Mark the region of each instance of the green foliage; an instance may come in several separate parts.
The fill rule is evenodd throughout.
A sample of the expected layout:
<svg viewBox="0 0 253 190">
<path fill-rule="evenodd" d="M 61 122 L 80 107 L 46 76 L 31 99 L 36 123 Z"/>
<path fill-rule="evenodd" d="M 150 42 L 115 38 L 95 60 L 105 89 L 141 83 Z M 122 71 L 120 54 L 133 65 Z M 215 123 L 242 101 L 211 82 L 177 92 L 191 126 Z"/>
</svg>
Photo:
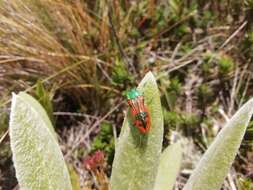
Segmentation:
<svg viewBox="0 0 253 190">
<path fill-rule="evenodd" d="M 197 126 L 199 124 L 200 120 L 199 116 L 197 114 L 193 113 L 184 113 L 181 115 L 182 121 L 182 125 L 186 126 L 184 127 Z"/>
<path fill-rule="evenodd" d="M 164 118 L 164 122 L 166 127 L 171 127 L 169 128 L 175 129 L 181 125 L 183 121 L 182 120 L 179 113 L 172 111 L 170 112 L 164 109 L 163 112 Z"/>
<path fill-rule="evenodd" d="M 172 17 L 174 17 L 175 20 L 179 19 L 180 15 L 182 11 L 182 7 L 183 1 L 181 0 L 170 0 L 172 1 L 168 1 L 168 2 L 170 9 L 170 10 Z"/>
<path fill-rule="evenodd" d="M 251 121 L 248 126 L 247 129 L 246 133 L 244 137 L 245 142 L 250 145 L 253 145 L 253 121 Z"/>
<path fill-rule="evenodd" d="M 182 22 L 185 18 L 189 18 L 193 16 L 196 11 L 197 7 L 197 5 L 195 2 L 191 2 L 188 8 L 187 5 L 184 1 L 180 0 L 170 0 L 168 1 L 164 1 L 160 2 L 156 8 L 155 17 L 156 27 L 158 31 L 156 32 L 164 32 L 162 31 L 169 29 L 167 28 L 174 29 L 175 29 L 175 35 L 179 37 L 181 37 L 185 34 L 189 33 L 190 31 L 189 23 L 187 22 Z"/>
<path fill-rule="evenodd" d="M 204 77 L 206 77 L 210 75 L 214 66 L 212 63 L 213 63 L 213 60 L 216 56 L 217 55 L 209 51 L 207 52 L 206 52 L 202 55 L 203 57 L 203 63 L 201 65 L 201 69 L 203 73 Z"/>
<path fill-rule="evenodd" d="M 115 63 L 113 67 L 112 76 L 113 81 L 117 84 L 121 84 L 127 81 L 131 81 L 132 79 L 132 78 L 129 74 L 123 62 L 119 59 L 119 58 L 115 60 Z"/>
<path fill-rule="evenodd" d="M 50 94 L 45 88 L 42 82 L 39 80 L 36 85 L 36 92 L 35 96 L 36 98 L 46 111 L 52 123 L 54 123 L 53 111 L 53 107 L 51 99 Z"/>
<path fill-rule="evenodd" d="M 192 1 L 189 6 L 188 8 L 186 4 L 183 0 L 169 0 L 170 1 L 167 1 L 170 15 L 169 13 L 168 17 L 169 16 L 176 22 L 180 21 L 183 17 L 190 14 L 196 10 L 197 9 L 197 5 L 196 2 Z"/>
<path fill-rule="evenodd" d="M 13 155 L 13 160 L 16 171 L 16 175 L 19 183 L 20 188 L 28 190 L 32 189 L 43 190 L 48 189 L 53 190 L 57 189 L 66 190 L 71 190 L 71 184 L 67 168 L 65 164 L 64 159 L 59 146 L 51 123 L 45 111 L 37 101 L 30 96 L 24 93 L 20 93 L 17 95 L 13 94 L 10 118 L 10 135 L 11 147 Z"/>
<path fill-rule="evenodd" d="M 211 65 L 209 64 L 207 63 L 209 62 L 204 62 L 201 67 L 202 70 L 204 74 L 208 74 L 209 73 L 211 69 Z"/>
<path fill-rule="evenodd" d="M 253 32 L 248 32 L 247 38 L 250 43 L 253 43 Z"/>
<path fill-rule="evenodd" d="M 185 35 L 190 33 L 191 31 L 190 27 L 188 25 L 184 24 L 180 25 L 178 28 L 177 26 L 176 33 L 178 37 L 183 37 Z M 182 46 L 182 50 L 186 53 L 189 52 L 192 48 L 192 44 L 188 43 Z"/>
<path fill-rule="evenodd" d="M 100 130 L 99 132 L 93 141 L 91 147 L 92 147 L 91 150 L 92 151 L 94 152 L 98 150 L 102 150 L 107 153 L 108 159 L 108 163 L 111 164 L 112 164 L 114 153 L 114 147 L 115 147 L 114 143 L 114 139 L 112 126 L 110 123 L 106 122 L 102 122 L 100 125 Z"/>
<path fill-rule="evenodd" d="M 182 129 L 191 127 L 195 127 L 199 124 L 200 120 L 199 116 L 193 113 L 183 113 L 172 111 L 166 111 L 165 109 L 163 110 L 164 116 L 165 126 L 170 128 L 173 129 Z"/>
<path fill-rule="evenodd" d="M 207 84 L 201 84 L 198 88 L 198 92 L 197 92 L 199 97 L 201 101 L 200 103 L 203 105 L 207 104 L 209 101 L 213 99 L 213 91 L 209 85 Z"/>
<path fill-rule="evenodd" d="M 159 31 L 167 25 L 167 22 L 166 22 L 168 15 L 165 14 L 168 13 L 168 12 L 163 9 L 166 9 L 162 6 L 161 6 L 157 8 L 156 11 L 155 19 L 157 22 L 157 27 L 158 31 Z"/>
<path fill-rule="evenodd" d="M 176 102 L 176 101 L 181 92 L 181 89 L 182 85 L 178 78 L 175 78 L 171 79 L 169 86 L 166 91 L 165 93 L 165 97 L 170 109 L 173 110 L 174 106 L 175 108 Z"/>
<path fill-rule="evenodd" d="M 193 45 L 192 42 L 189 42 L 185 44 L 181 47 L 181 51 L 184 53 L 187 53 L 191 51 L 193 49 Z"/>
<path fill-rule="evenodd" d="M 181 91 L 182 85 L 179 80 L 178 78 L 174 78 L 173 80 L 172 78 L 170 84 L 168 88 L 168 92 L 175 93 L 175 95 L 180 95 Z"/>
<path fill-rule="evenodd" d="M 219 72 L 223 75 L 227 74 L 232 70 L 234 66 L 234 62 L 232 58 L 226 55 L 222 55 L 221 57 L 220 55 L 218 62 L 218 66 Z"/>
<path fill-rule="evenodd" d="M 211 11 L 205 10 L 207 11 L 204 11 L 201 23 L 202 27 L 206 27 L 208 24 L 210 26 L 214 19 L 215 18 L 213 13 Z"/>
<path fill-rule="evenodd" d="M 247 51 L 247 56 L 251 57 L 252 59 L 253 55 L 253 33 L 252 31 L 248 31 L 245 36 L 245 38 L 242 44 L 242 48 L 246 53 Z"/>
</svg>

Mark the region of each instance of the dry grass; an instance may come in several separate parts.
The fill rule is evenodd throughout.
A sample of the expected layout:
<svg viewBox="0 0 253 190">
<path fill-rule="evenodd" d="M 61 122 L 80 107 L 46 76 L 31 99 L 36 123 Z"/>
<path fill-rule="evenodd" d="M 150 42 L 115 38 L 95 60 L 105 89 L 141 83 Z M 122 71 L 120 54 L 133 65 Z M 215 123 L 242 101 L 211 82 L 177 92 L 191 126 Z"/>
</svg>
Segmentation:
<svg viewBox="0 0 253 190">
<path fill-rule="evenodd" d="M 36 82 L 40 78 L 45 78 L 61 71 L 73 64 L 82 62 L 73 69 L 66 70 L 64 77 L 57 77 L 59 88 L 63 85 L 75 85 L 85 84 L 98 86 L 102 83 L 105 76 L 96 74 L 103 71 L 108 74 L 112 66 L 112 60 L 107 58 L 103 61 L 98 58 L 99 55 L 106 55 L 109 47 L 109 29 L 105 19 L 90 15 L 86 10 L 88 5 L 80 1 L 71 2 L 69 1 L 52 1 L 48 0 L 38 1 L 23 1 L 16 0 L 12 1 L 2 1 L 0 11 L 1 18 L 0 21 L 1 26 L 0 33 L 0 61 L 2 74 L 1 87 L 6 87 L 12 90 L 18 86 L 25 89 Z M 30 82 L 22 85 L 20 80 Z M 102 12 L 103 17 L 107 12 Z"/>
</svg>

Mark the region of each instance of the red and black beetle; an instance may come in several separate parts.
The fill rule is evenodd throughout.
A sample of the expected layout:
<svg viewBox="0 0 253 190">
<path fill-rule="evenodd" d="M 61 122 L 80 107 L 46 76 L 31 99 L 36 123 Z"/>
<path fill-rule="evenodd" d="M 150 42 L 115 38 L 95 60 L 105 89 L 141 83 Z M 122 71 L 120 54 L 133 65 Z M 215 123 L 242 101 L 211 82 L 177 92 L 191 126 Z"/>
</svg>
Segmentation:
<svg viewBox="0 0 253 190">
<path fill-rule="evenodd" d="M 146 134 L 149 132 L 151 125 L 150 114 L 148 110 L 148 109 L 144 103 L 144 97 L 135 89 L 131 89 L 127 94 L 127 101 L 130 107 L 130 111 L 133 118 L 133 125 L 138 128 L 138 129 L 142 134 Z"/>
</svg>

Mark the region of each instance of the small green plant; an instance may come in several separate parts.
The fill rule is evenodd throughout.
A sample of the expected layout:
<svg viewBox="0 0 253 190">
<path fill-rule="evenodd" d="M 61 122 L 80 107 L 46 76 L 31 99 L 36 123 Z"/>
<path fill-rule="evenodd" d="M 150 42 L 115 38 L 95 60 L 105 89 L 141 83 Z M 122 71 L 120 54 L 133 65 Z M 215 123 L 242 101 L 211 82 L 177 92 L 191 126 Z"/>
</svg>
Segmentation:
<svg viewBox="0 0 253 190">
<path fill-rule="evenodd" d="M 36 85 L 36 92 L 35 96 L 36 98 L 46 111 L 52 123 L 54 123 L 53 112 L 53 107 L 51 99 L 50 94 L 45 88 L 42 82 L 39 80 Z"/>
<path fill-rule="evenodd" d="M 218 66 L 220 74 L 224 75 L 229 73 L 233 68 L 234 66 L 234 62 L 232 58 L 226 55 L 221 55 L 218 61 Z"/>
<path fill-rule="evenodd" d="M 113 82 L 116 84 L 122 84 L 122 83 L 127 81 L 131 81 L 132 79 L 129 74 L 123 62 L 118 58 L 118 60 L 117 58 L 113 67 L 112 76 Z"/>
<path fill-rule="evenodd" d="M 166 128 L 167 127 L 171 129 L 175 129 L 174 130 L 179 126 L 183 123 L 181 122 L 183 122 L 181 117 L 180 114 L 174 111 L 170 111 L 172 112 L 166 110 L 165 108 L 163 111 L 164 119 L 164 123 Z"/>
<path fill-rule="evenodd" d="M 182 85 L 178 78 L 173 78 L 170 83 L 166 91 L 165 92 L 165 97 L 168 105 L 171 111 L 172 110 L 173 110 L 176 104 L 176 101 L 182 90 Z"/>
<path fill-rule="evenodd" d="M 213 91 L 209 85 L 205 84 L 201 84 L 198 88 L 198 89 L 197 93 L 199 98 L 200 98 L 201 103 L 210 102 L 210 100 L 212 100 L 213 95 Z"/>
<path fill-rule="evenodd" d="M 245 51 L 248 57 L 252 58 L 253 54 L 253 44 L 252 46 L 253 42 L 253 32 L 251 31 L 250 31 L 245 34 L 245 38 L 241 45 L 242 47 L 242 51 Z"/>
</svg>

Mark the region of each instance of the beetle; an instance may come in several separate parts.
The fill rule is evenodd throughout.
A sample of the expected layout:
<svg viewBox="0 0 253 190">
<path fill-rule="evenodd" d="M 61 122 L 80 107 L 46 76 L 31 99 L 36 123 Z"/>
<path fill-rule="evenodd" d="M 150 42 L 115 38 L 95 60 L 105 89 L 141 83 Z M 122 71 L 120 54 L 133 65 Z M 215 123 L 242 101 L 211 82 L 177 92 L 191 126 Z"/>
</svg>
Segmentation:
<svg viewBox="0 0 253 190">
<path fill-rule="evenodd" d="M 144 98 L 142 94 L 136 89 L 131 89 L 133 90 L 128 91 L 127 96 L 127 100 L 128 104 L 130 107 L 130 111 L 133 118 L 133 125 L 138 128 L 139 132 L 143 134 L 147 134 L 150 130 L 151 124 L 150 114 L 147 107 L 144 103 Z"/>
</svg>

